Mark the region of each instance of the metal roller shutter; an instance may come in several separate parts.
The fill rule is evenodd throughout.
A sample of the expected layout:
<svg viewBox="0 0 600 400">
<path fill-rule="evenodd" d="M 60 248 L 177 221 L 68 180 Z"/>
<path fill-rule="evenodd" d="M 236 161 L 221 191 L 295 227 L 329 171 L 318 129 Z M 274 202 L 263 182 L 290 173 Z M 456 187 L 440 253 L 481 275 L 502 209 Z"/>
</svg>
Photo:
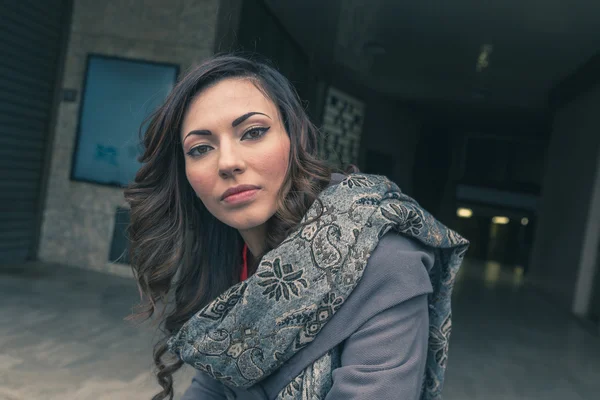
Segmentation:
<svg viewBox="0 0 600 400">
<path fill-rule="evenodd" d="M 62 67 L 63 49 L 70 19 L 71 0 L 1 0 L 0 5 L 0 264 L 17 263 L 35 258 L 41 217 L 42 191 L 47 150 L 56 101 L 57 78 Z"/>
</svg>

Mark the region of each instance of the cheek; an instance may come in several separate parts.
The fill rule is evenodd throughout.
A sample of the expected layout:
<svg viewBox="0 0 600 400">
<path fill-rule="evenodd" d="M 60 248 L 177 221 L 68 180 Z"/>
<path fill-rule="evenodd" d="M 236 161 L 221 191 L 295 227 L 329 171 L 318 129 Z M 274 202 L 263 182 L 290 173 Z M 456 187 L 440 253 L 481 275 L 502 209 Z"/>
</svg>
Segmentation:
<svg viewBox="0 0 600 400">
<path fill-rule="evenodd" d="M 211 189 L 214 185 L 214 179 L 211 178 L 210 174 L 207 174 L 205 169 L 196 168 L 193 166 L 186 166 L 186 175 L 189 183 L 193 189 L 203 202 L 208 197 L 207 194 L 210 193 Z"/>
<path fill-rule="evenodd" d="M 281 141 L 260 156 L 262 157 L 257 157 L 254 164 L 260 169 L 263 175 L 268 176 L 272 179 L 278 181 L 278 184 L 285 176 L 289 161 L 289 152 L 290 148 L 289 141 Z"/>
</svg>

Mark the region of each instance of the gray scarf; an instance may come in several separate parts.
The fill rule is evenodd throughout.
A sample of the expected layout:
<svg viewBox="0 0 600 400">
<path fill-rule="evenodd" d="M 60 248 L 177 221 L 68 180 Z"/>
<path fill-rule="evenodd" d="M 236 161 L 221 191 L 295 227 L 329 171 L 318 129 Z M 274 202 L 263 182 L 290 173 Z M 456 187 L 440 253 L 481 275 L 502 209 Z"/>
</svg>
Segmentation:
<svg viewBox="0 0 600 400">
<path fill-rule="evenodd" d="M 302 223 L 313 221 L 295 230 L 277 247 L 263 257 L 255 274 L 228 289 L 188 320 L 168 342 L 169 350 L 185 362 L 227 385 L 248 388 L 271 374 L 296 353 L 310 344 L 345 301 L 360 280 L 370 255 L 381 237 L 391 229 L 433 247 L 437 258 L 429 274 L 434 291 L 429 296 L 430 332 L 425 376 L 421 400 L 440 399 L 446 365 L 451 324 L 450 296 L 455 277 L 468 245 L 466 240 L 441 224 L 385 177 L 352 173 L 339 184 L 331 186 L 323 191 L 304 217 Z M 332 385 L 332 371 L 340 365 L 340 350 L 338 345 L 305 369 L 280 392 L 276 399 L 323 400 Z"/>
</svg>

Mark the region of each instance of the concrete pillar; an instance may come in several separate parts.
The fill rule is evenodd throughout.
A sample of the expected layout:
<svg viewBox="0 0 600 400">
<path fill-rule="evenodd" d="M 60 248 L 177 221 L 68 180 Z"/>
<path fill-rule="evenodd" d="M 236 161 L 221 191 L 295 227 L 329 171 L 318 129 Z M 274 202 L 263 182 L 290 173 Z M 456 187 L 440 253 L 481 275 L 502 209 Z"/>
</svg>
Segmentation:
<svg viewBox="0 0 600 400">
<path fill-rule="evenodd" d="M 592 192 L 589 202 L 588 218 L 585 223 L 583 241 L 581 245 L 581 256 L 578 267 L 578 272 L 572 309 L 575 314 L 579 316 L 586 317 L 589 313 L 594 290 L 600 290 L 598 287 L 594 288 L 594 282 L 597 280 L 595 275 L 600 273 L 598 270 L 598 260 L 600 245 L 600 150 L 596 158 L 596 169 L 593 184 Z"/>
<path fill-rule="evenodd" d="M 576 315 L 587 318 L 592 296 L 594 277 L 597 267 L 596 257 L 600 238 L 600 134 L 600 86 L 596 86 L 573 98 L 558 108 L 554 117 L 552 137 L 548 150 L 546 170 L 543 183 L 541 204 L 532 257 L 532 266 L 528 278 L 532 284 L 551 296 L 553 300 Z"/>
</svg>

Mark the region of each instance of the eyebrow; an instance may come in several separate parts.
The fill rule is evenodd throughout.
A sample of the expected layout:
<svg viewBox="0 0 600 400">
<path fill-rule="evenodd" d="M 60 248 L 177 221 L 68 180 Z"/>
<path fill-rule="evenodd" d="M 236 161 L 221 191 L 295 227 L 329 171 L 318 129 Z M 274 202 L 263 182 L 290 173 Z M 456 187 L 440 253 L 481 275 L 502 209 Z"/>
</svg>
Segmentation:
<svg viewBox="0 0 600 400">
<path fill-rule="evenodd" d="M 263 113 L 257 112 L 249 112 L 239 117 L 232 122 L 232 127 L 236 127 L 237 126 L 246 120 L 250 117 L 257 114 L 266 116 L 267 117 L 270 119 L 271 118 L 267 115 Z"/>
<path fill-rule="evenodd" d="M 233 120 L 231 126 L 234 127 L 238 126 L 250 117 L 254 115 L 263 115 L 270 119 L 271 119 L 269 116 L 263 113 L 259 112 L 249 112 Z M 209 130 L 192 130 L 185 136 L 184 141 L 188 136 L 193 135 L 212 135 L 212 132 Z"/>
</svg>

